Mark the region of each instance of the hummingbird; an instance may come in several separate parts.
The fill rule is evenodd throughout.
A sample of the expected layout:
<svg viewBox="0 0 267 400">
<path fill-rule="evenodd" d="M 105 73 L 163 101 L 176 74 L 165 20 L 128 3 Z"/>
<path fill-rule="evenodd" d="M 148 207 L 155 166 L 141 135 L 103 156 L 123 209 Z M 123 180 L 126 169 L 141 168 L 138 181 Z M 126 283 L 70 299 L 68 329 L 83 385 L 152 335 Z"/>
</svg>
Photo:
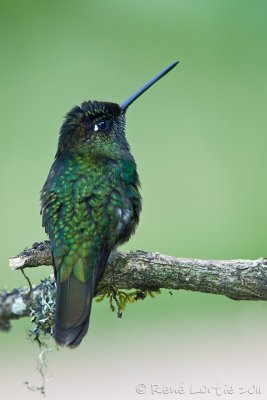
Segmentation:
<svg viewBox="0 0 267 400">
<path fill-rule="evenodd" d="M 111 252 L 129 239 L 137 227 L 142 206 L 142 201 L 139 189 L 140 185 L 136 164 L 125 135 L 126 120 L 125 115 L 129 106 L 150 87 L 178 64 L 176 61 L 162 71 L 121 104 L 98 101 L 87 101 L 71 109 L 66 115 L 60 131 L 57 151 L 47 179 L 41 191 L 41 205 L 42 223 L 50 239 L 56 287 L 56 304 L 54 337 L 57 344 L 73 348 L 78 346 L 87 332 L 92 302 L 97 286 L 103 275 Z"/>
</svg>

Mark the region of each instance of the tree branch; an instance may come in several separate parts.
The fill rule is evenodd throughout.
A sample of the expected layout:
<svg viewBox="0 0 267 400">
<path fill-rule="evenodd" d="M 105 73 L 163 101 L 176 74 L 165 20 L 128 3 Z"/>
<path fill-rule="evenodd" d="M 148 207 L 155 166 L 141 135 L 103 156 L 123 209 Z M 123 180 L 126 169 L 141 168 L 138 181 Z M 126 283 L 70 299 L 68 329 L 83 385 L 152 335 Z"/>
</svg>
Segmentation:
<svg viewBox="0 0 267 400">
<path fill-rule="evenodd" d="M 203 260 L 178 258 L 150 252 L 138 251 L 128 253 L 114 252 L 109 260 L 109 265 L 98 288 L 98 294 L 105 291 L 105 287 L 112 287 L 116 290 L 120 289 L 155 290 L 162 288 L 173 290 L 181 289 L 223 295 L 235 300 L 267 300 L 267 259 L 263 258 L 256 260 Z M 32 294 L 28 295 L 29 290 L 24 288 L 15 289 L 10 292 L 0 292 L 0 328 L 7 330 L 10 326 L 9 320 L 29 315 L 32 309 L 37 307 L 47 290 L 54 296 L 55 292 L 55 285 L 51 277 L 32 288 Z M 49 240 L 41 243 L 35 243 L 31 248 L 24 251 L 9 260 L 11 268 L 15 270 L 52 264 Z"/>
</svg>

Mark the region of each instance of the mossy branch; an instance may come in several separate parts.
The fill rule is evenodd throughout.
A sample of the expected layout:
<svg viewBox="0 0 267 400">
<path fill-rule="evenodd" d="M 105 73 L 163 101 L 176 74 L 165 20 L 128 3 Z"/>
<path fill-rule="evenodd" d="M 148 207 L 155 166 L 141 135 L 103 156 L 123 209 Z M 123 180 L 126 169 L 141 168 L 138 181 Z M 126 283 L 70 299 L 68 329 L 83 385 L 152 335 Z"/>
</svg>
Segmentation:
<svg viewBox="0 0 267 400">
<path fill-rule="evenodd" d="M 256 260 L 203 260 L 178 258 L 150 252 L 138 251 L 128 253 L 114 252 L 110 258 L 109 263 L 103 278 L 98 287 L 97 294 L 100 297 L 113 291 L 135 289 L 134 295 L 128 298 L 130 303 L 134 298 L 142 297 L 139 293 L 145 293 L 163 288 L 171 290 L 181 289 L 223 295 L 235 300 L 267 300 L 267 259 L 263 258 Z M 31 315 L 32 311 L 39 307 L 44 307 L 44 300 L 49 293 L 51 303 L 49 307 L 53 309 L 54 303 L 55 285 L 52 277 L 31 288 L 31 294 L 28 288 L 19 288 L 9 292 L 5 291 L 0 292 L 0 328 L 6 330 L 10 329 L 10 320 Z M 25 250 L 15 257 L 10 259 L 10 265 L 12 269 L 16 270 L 47 265 L 51 265 L 51 252 L 49 240 L 41 243 L 36 243 L 29 249 Z M 126 296 L 120 294 L 119 298 L 127 302 Z M 48 318 L 49 320 L 49 309 L 46 308 Z"/>
</svg>

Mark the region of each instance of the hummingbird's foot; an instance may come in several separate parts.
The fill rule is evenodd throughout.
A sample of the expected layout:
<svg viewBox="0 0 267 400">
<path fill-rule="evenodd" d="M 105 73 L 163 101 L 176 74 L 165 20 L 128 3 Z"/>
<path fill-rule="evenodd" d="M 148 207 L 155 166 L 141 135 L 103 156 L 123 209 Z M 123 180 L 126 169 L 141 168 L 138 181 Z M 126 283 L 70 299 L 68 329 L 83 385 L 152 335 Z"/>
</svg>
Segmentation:
<svg viewBox="0 0 267 400">
<path fill-rule="evenodd" d="M 139 299 L 143 300 L 147 297 L 149 297 L 154 298 L 156 295 L 161 294 L 161 290 L 156 288 L 155 289 L 139 290 L 136 291 L 136 300 L 140 300 Z"/>
</svg>

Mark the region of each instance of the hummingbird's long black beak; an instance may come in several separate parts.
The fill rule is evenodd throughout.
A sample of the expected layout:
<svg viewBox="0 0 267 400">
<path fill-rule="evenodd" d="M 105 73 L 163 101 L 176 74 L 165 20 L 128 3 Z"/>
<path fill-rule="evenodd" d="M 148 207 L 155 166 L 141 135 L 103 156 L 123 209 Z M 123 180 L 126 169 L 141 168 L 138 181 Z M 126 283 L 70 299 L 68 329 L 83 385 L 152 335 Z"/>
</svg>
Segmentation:
<svg viewBox="0 0 267 400">
<path fill-rule="evenodd" d="M 147 90 L 155 83 L 165 75 L 176 66 L 179 62 L 179 61 L 173 63 L 167 67 L 148 82 L 138 90 L 120 105 L 121 109 L 125 112 L 128 107 L 140 96 Z"/>
</svg>

